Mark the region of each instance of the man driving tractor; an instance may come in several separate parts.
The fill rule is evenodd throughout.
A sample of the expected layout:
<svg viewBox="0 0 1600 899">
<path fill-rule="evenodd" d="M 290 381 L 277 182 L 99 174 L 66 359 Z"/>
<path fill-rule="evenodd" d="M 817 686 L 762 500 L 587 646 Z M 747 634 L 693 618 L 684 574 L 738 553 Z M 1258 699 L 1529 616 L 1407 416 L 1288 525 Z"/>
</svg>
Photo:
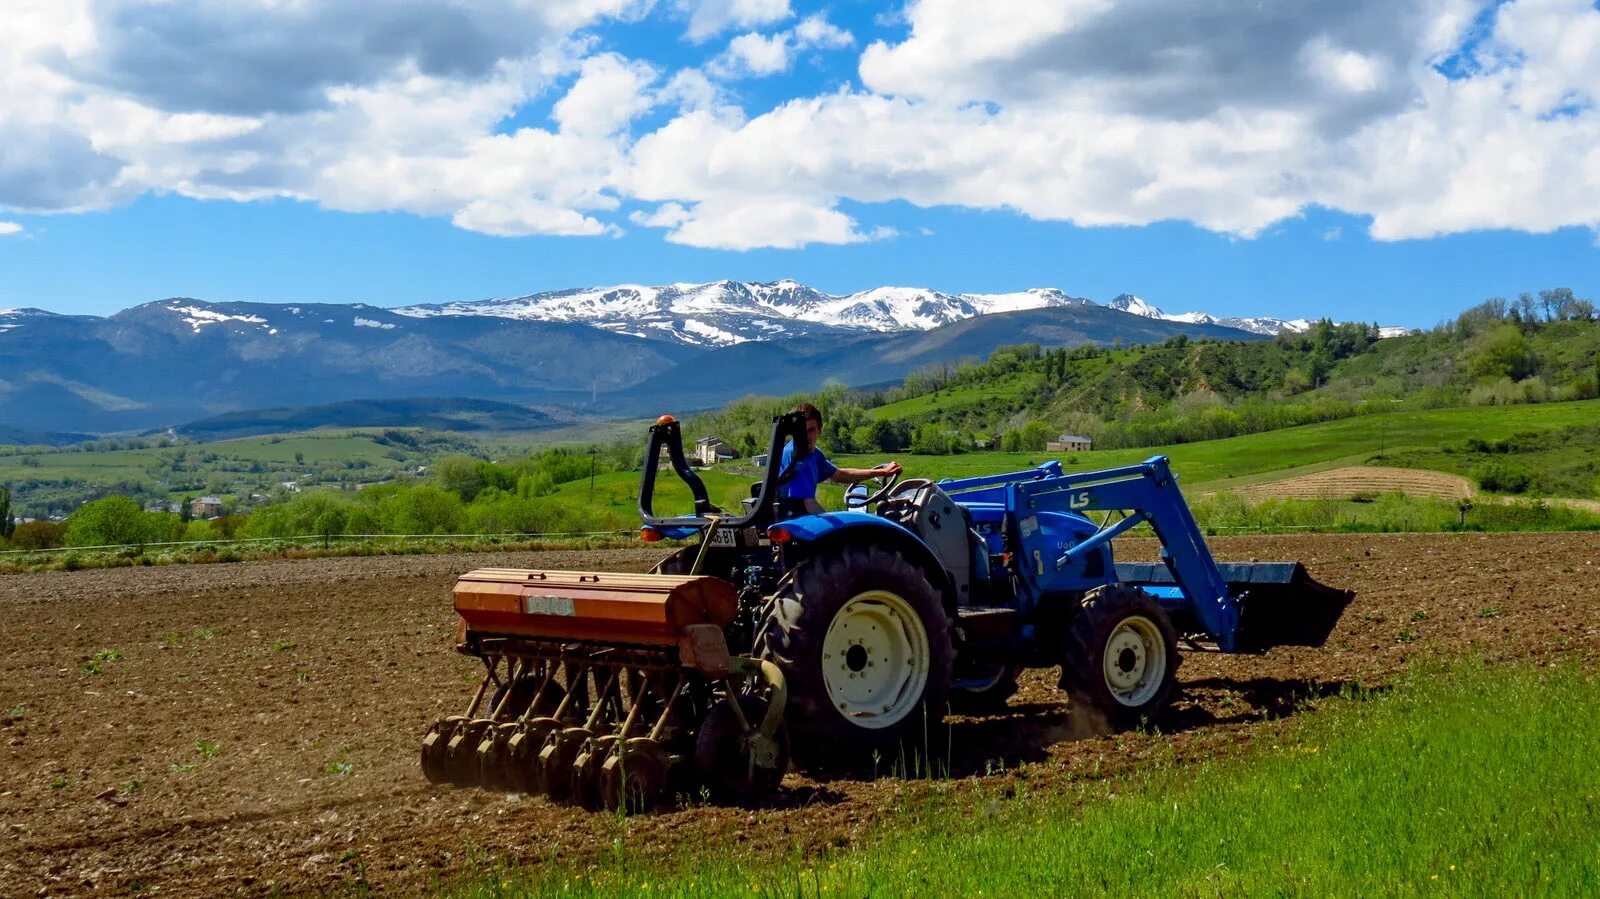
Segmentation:
<svg viewBox="0 0 1600 899">
<path fill-rule="evenodd" d="M 799 403 L 793 411 L 804 415 L 806 427 L 806 446 L 799 450 L 799 459 L 795 458 L 797 452 L 795 442 L 788 443 L 783 450 L 780 470 L 793 476 L 782 486 L 783 508 L 785 515 L 816 514 L 825 511 L 816 499 L 817 486 L 823 481 L 845 484 L 856 484 L 878 477 L 891 477 L 900 473 L 902 469 L 898 462 L 891 461 L 879 467 L 868 469 L 839 468 L 829 461 L 817 445 L 822 425 L 822 416 L 819 409 L 811 403 Z"/>
</svg>

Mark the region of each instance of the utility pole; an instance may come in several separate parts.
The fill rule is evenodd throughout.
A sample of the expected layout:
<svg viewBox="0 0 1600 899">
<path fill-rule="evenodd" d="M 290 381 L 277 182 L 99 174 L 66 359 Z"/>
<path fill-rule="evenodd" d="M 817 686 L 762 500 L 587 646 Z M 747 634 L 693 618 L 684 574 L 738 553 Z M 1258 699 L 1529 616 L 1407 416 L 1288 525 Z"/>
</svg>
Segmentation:
<svg viewBox="0 0 1600 899">
<path fill-rule="evenodd" d="M 587 451 L 591 459 L 591 473 L 589 489 L 589 500 L 592 505 L 592 501 L 595 479 L 595 471 L 596 455 L 598 451 L 596 447 L 591 446 Z"/>
</svg>

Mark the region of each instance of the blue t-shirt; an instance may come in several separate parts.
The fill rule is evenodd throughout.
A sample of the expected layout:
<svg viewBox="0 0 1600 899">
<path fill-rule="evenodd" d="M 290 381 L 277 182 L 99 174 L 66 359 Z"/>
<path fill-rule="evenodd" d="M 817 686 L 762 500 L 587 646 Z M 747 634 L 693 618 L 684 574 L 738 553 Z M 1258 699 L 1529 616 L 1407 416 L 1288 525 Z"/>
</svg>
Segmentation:
<svg viewBox="0 0 1600 899">
<path fill-rule="evenodd" d="M 794 467 L 794 477 L 782 486 L 782 495 L 791 499 L 815 499 L 818 484 L 828 479 L 837 471 L 837 467 L 829 461 L 819 448 L 813 447 L 809 453 L 802 457 Z M 784 448 L 781 459 L 780 474 L 788 471 L 795 449 L 795 444 L 792 440 Z"/>
</svg>

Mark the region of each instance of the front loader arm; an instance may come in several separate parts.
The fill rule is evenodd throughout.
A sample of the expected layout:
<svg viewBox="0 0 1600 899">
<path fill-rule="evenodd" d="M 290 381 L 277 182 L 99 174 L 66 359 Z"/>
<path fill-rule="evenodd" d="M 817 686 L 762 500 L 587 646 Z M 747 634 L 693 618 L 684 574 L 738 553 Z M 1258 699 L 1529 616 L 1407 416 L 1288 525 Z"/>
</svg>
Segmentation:
<svg viewBox="0 0 1600 899">
<path fill-rule="evenodd" d="M 1057 574 L 1076 570 L 1089 555 L 1099 551 L 1106 543 L 1140 523 L 1149 523 L 1162 545 L 1162 558 L 1206 633 L 1226 652 L 1234 649 L 1240 618 L 1238 606 L 1179 488 L 1166 457 L 1157 455 L 1139 464 L 1113 469 L 1020 481 L 1006 485 L 1009 507 L 1016 510 L 1020 542 L 1038 589 L 1049 591 Z M 1042 530 L 1029 526 L 1028 518 L 1037 511 L 1083 513 L 1091 511 L 1120 511 L 1132 513 L 1061 552 L 1042 544 Z"/>
</svg>

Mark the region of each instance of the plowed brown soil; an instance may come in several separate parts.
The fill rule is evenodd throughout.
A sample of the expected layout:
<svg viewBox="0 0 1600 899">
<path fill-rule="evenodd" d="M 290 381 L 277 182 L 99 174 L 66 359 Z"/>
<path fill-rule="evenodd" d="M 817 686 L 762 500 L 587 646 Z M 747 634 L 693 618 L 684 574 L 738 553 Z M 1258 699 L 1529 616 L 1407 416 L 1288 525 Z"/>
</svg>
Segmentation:
<svg viewBox="0 0 1600 899">
<path fill-rule="evenodd" d="M 316 890 L 363 877 L 383 892 L 416 892 L 488 857 L 524 862 L 600 858 L 624 826 L 631 853 L 650 855 L 709 840 L 779 852 L 844 845 L 869 833 L 876 814 L 929 787 L 892 778 L 816 783 L 791 774 L 780 797 L 763 809 L 696 807 L 620 821 L 521 797 L 427 785 L 417 768 L 417 743 L 430 721 L 461 709 L 476 679 L 474 663 L 451 652 L 450 586 L 456 574 L 479 565 L 644 570 L 656 551 L 435 556 L 140 568 L 0 576 L 0 892 L 10 895 L 156 888 L 169 895 Z M 948 733 L 956 775 L 976 777 L 1001 761 L 1009 773 L 986 778 L 1026 778 L 1038 789 L 1059 778 L 1125 770 L 1163 752 L 1190 759 L 1228 752 L 1276 727 L 1262 718 L 1293 713 L 1297 703 L 1353 681 L 1380 682 L 1418 659 L 1476 648 L 1491 659 L 1591 654 L 1600 646 L 1600 535 L 1540 534 L 1257 537 L 1216 540 L 1222 559 L 1301 559 L 1324 582 L 1359 592 L 1326 648 L 1279 649 L 1257 657 L 1189 653 L 1179 675 L 1185 691 L 1165 736 L 1085 736 L 1053 686 L 1053 672 L 1030 672 L 1008 715 L 954 721 Z M 1154 555 L 1153 544 L 1134 541 L 1118 550 L 1123 559 Z M 92 675 L 84 665 L 102 650 L 116 650 Z M 959 778 L 938 789 L 969 789 Z"/>
<path fill-rule="evenodd" d="M 1345 498 L 1396 492 L 1415 497 L 1439 497 L 1449 499 L 1472 498 L 1476 493 L 1471 481 L 1461 476 L 1428 470 L 1372 466 L 1352 466 L 1242 487 L 1232 492 L 1254 501 L 1284 498 L 1306 499 L 1327 498 Z"/>
</svg>

